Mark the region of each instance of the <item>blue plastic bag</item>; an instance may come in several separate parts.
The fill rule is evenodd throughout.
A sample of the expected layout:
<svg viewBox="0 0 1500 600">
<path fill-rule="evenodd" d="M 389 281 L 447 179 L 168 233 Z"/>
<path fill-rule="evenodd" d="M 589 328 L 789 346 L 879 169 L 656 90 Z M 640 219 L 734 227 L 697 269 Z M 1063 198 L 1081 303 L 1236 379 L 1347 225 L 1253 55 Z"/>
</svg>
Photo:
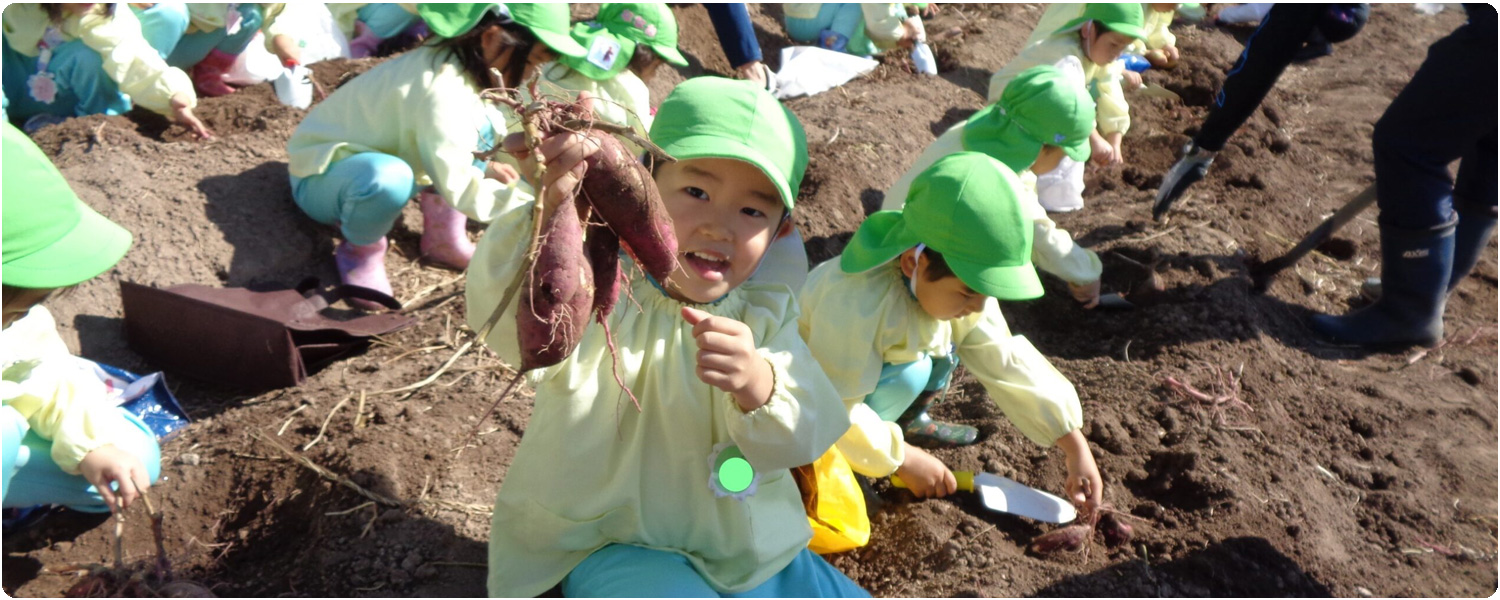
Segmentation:
<svg viewBox="0 0 1500 600">
<path fill-rule="evenodd" d="M 165 376 L 160 372 L 142 376 L 112 366 L 94 363 L 101 379 L 106 385 L 112 398 L 118 394 L 117 404 L 142 420 L 155 435 L 160 443 L 176 437 L 191 421 L 165 383 Z"/>
</svg>

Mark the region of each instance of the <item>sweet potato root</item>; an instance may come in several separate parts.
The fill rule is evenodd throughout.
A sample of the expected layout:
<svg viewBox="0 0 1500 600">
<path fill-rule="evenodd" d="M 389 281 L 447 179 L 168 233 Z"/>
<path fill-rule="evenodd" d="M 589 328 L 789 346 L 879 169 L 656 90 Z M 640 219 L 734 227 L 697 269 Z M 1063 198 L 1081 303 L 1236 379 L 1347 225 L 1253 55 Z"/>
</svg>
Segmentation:
<svg viewBox="0 0 1500 600">
<path fill-rule="evenodd" d="M 587 235 L 585 241 L 588 259 L 592 269 L 595 288 L 592 306 L 597 320 L 602 323 L 611 313 L 618 299 L 622 288 L 619 253 L 620 243 L 619 239 L 607 225 L 591 223 L 587 225 Z"/>
<path fill-rule="evenodd" d="M 566 358 L 577 346 L 587 325 L 594 298 L 593 271 L 583 251 L 583 228 L 574 206 L 562 206 L 553 212 L 547 223 L 533 264 L 525 274 L 526 280 L 517 317 L 523 371 L 554 365 Z"/>
<path fill-rule="evenodd" d="M 1059 551 L 1075 552 L 1082 549 L 1092 533 L 1092 528 L 1086 524 L 1075 524 L 1059 528 L 1034 538 L 1030 546 L 1032 551 L 1038 554 L 1046 555 Z"/>
</svg>

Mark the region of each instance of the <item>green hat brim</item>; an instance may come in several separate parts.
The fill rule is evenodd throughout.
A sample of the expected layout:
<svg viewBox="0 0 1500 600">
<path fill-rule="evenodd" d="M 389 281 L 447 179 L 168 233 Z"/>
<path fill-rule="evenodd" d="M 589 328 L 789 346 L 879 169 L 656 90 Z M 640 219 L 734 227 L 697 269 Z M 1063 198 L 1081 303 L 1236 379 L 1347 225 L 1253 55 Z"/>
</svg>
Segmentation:
<svg viewBox="0 0 1500 600">
<path fill-rule="evenodd" d="M 1143 26 L 1131 24 L 1116 23 L 1100 22 L 1111 31 L 1119 33 L 1137 39 L 1144 39 L 1148 36 Z M 1054 35 L 1079 29 L 1085 23 L 1094 19 L 1086 16 L 1082 16 L 1072 20 L 1054 32 Z"/>
<path fill-rule="evenodd" d="M 84 282 L 105 272 L 119 262 L 130 248 L 133 238 L 129 231 L 98 213 L 79 201 L 80 220 L 68 233 L 43 249 L 5 263 L 3 267 L 3 283 L 8 285 L 26 288 L 61 288 Z"/>
<path fill-rule="evenodd" d="M 878 211 L 866 219 L 855 233 L 840 257 L 840 268 L 847 273 L 860 273 L 879 267 L 922 242 L 906 227 L 903 214 L 899 211 Z M 970 263 L 945 254 L 944 259 L 956 276 L 974 291 L 1003 300 L 1028 300 L 1042 296 L 1044 290 L 1034 267 L 1030 264 L 1010 266 L 983 266 Z"/>
<path fill-rule="evenodd" d="M 791 174 L 784 173 L 770 160 L 754 148 L 739 141 L 719 135 L 704 134 L 687 136 L 662 145 L 662 150 L 678 160 L 705 158 L 717 158 L 737 160 L 751 164 L 768 177 L 780 195 L 784 205 L 789 212 L 794 208 L 796 197 L 786 182 L 790 179 Z"/>
<path fill-rule="evenodd" d="M 1091 156 L 1091 145 L 1088 138 L 1086 137 L 1069 145 L 1060 146 L 1067 157 L 1077 162 L 1087 162 Z"/>
<path fill-rule="evenodd" d="M 676 47 L 664 45 L 650 44 L 650 48 L 660 56 L 668 63 L 678 67 L 688 67 L 689 63 Z"/>
<path fill-rule="evenodd" d="M 562 55 L 575 58 L 584 57 L 588 51 L 568 34 L 555 32 L 535 27 L 527 26 L 528 30 L 552 50 Z"/>
</svg>

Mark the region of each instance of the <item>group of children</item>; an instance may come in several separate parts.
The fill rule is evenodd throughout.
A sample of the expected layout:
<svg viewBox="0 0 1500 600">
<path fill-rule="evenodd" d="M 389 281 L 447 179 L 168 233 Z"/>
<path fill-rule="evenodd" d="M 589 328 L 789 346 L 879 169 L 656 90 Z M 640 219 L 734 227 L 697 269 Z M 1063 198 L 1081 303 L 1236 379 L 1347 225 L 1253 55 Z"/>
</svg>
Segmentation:
<svg viewBox="0 0 1500 600">
<path fill-rule="evenodd" d="M 1066 279 L 1081 302 L 1097 302 L 1100 261 L 1049 220 L 1038 198 L 1045 179 L 1091 159 L 1116 160 L 1128 120 L 1116 60 L 1126 47 L 1148 37 L 1139 3 L 1051 7 L 1041 37 L 994 77 L 990 105 L 942 135 L 888 191 L 885 208 L 862 222 L 841 256 L 814 268 L 799 289 L 757 279 L 777 241 L 795 235 L 791 217 L 808 160 L 806 138 L 797 117 L 758 83 L 700 76 L 680 84 L 651 112 L 645 84 L 663 63 L 682 66 L 673 13 L 661 3 L 605 4 L 591 20 L 571 25 L 567 4 L 418 4 L 413 13 L 432 36 L 423 45 L 355 77 L 311 110 L 287 143 L 293 200 L 310 218 L 341 229 L 336 261 L 343 282 L 391 292 L 383 260 L 389 231 L 407 201 L 416 197 L 423 215 L 422 253 L 431 261 L 467 272 L 467 318 L 479 330 L 521 268 L 540 183 L 547 191 L 542 219 L 577 190 L 586 159 L 598 148 L 585 133 L 561 132 L 541 141 L 545 182 L 527 180 L 533 165 L 494 149 L 519 128 L 517 115 L 480 97 L 540 77 L 544 94 L 583 93 L 602 119 L 643 129 L 677 162 L 655 165 L 652 173 L 677 238 L 681 268 L 660 282 L 627 265 L 629 295 L 603 326 L 590 326 L 569 359 L 527 374 L 537 399 L 523 438 L 495 500 L 487 586 L 493 596 L 533 596 L 559 585 L 568 596 L 864 596 L 866 592 L 811 551 L 806 507 L 790 469 L 813 463 L 836 446 L 856 472 L 873 478 L 897 474 L 922 498 L 952 494 L 957 484 L 948 466 L 926 450 L 975 443 L 975 428 L 934 421 L 928 414 L 961 362 L 1018 430 L 1038 444 L 1062 449 L 1067 496 L 1088 511 L 1103 502 L 1103 481 L 1081 430 L 1084 415 L 1075 389 L 1028 340 L 1009 331 L 998 302 L 1040 297 L 1039 267 Z M 70 407 L 68 399 L 88 391 L 11 353 L 29 318 L 50 329 L 39 303 L 52 289 L 76 284 L 109 268 L 129 246 L 129 235 L 82 205 L 24 135 L 7 126 L 5 141 L 5 507 L 21 506 L 11 495 L 15 432 L 39 434 L 62 474 L 81 472 L 97 508 L 130 500 L 156 476 L 155 446 L 138 443 L 118 410 Z M 37 16 L 43 40 L 32 46 L 11 35 L 15 5 L 6 10 L 6 96 L 10 98 L 11 56 L 33 59 L 32 77 L 49 75 L 53 30 L 87 46 L 130 20 L 123 11 Z M 144 50 L 97 54 L 134 60 L 114 82 L 147 107 L 193 97 L 183 72 Z M 510 364 L 520 364 L 513 306 L 484 342 Z M 230 54 L 234 32 L 195 47 Z M 10 190 L 32 180 L 52 182 L 51 194 Z M 488 226 L 476 247 L 465 232 L 468 218 Z M 415 22 L 393 17 L 384 34 Z M 71 263 L 84 246 L 90 260 Z M 636 410 L 619 381 L 641 402 Z"/>
</svg>

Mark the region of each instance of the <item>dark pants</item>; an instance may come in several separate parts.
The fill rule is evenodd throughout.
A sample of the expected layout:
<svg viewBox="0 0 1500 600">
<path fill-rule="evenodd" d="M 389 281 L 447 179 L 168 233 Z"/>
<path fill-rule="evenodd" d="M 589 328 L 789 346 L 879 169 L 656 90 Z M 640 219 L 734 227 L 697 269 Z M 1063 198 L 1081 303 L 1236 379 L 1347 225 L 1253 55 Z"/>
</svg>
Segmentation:
<svg viewBox="0 0 1500 600">
<path fill-rule="evenodd" d="M 1228 138 L 1248 119 L 1304 45 L 1319 36 L 1326 41 L 1338 42 L 1349 39 L 1361 28 L 1369 11 L 1366 5 L 1297 4 L 1279 3 L 1272 8 L 1249 38 L 1242 53 L 1228 74 L 1210 112 L 1194 141 L 1199 147 L 1216 152 L 1222 149 Z"/>
<path fill-rule="evenodd" d="M 704 5 L 719 38 L 721 46 L 732 68 L 737 68 L 747 63 L 762 60 L 761 50 L 744 3 L 708 3 Z"/>
<path fill-rule="evenodd" d="M 1497 139 L 1497 102 L 1496 13 L 1493 7 L 1465 5 L 1471 20 L 1431 46 L 1426 60 L 1376 124 L 1373 137 L 1374 164 L 1381 224 L 1408 229 L 1427 229 L 1450 222 L 1455 204 L 1461 213 L 1488 211 L 1493 216 L 1497 199 L 1496 149 Z M 1450 163 L 1461 158 L 1456 186 L 1449 174 Z"/>
</svg>

